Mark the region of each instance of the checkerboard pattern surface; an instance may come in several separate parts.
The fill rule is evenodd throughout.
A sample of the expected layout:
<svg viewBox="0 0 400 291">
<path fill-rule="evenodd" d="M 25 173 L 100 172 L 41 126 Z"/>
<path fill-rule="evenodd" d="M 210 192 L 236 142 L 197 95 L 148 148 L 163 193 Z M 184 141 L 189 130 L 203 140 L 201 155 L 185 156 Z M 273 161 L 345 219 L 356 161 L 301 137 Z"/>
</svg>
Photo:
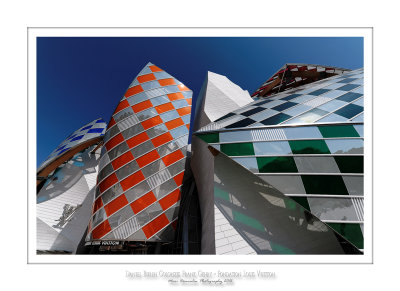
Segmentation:
<svg viewBox="0 0 400 291">
<path fill-rule="evenodd" d="M 291 198 L 338 232 L 360 249 L 363 249 L 363 194 L 364 164 L 363 154 L 364 150 L 363 117 L 363 70 L 359 69 L 306 85 L 256 101 L 219 119 L 215 122 L 202 128 L 194 134 L 262 179 L 274 188 Z"/>
<path fill-rule="evenodd" d="M 261 96 L 269 96 L 276 93 L 285 91 L 289 89 L 297 87 L 336 75 L 340 75 L 350 70 L 346 69 L 339 68 L 333 67 L 329 67 L 317 65 L 297 64 L 286 64 L 277 72 L 270 78 L 259 87 L 251 96 L 255 98 Z"/>
<path fill-rule="evenodd" d="M 173 239 L 176 225 L 180 199 L 180 189 L 183 180 L 190 122 L 192 91 L 175 78 L 155 65 L 148 63 L 133 81 L 120 101 L 108 125 L 104 138 L 104 143 L 99 165 L 99 173 L 87 240 L 108 239 L 139 241 L 169 241 Z"/>
<path fill-rule="evenodd" d="M 66 152 L 72 148 L 81 144 L 91 139 L 104 135 L 106 128 L 107 124 L 100 118 L 93 121 L 83 126 L 71 134 L 56 148 L 40 166 L 37 171 L 39 171 Z"/>
</svg>

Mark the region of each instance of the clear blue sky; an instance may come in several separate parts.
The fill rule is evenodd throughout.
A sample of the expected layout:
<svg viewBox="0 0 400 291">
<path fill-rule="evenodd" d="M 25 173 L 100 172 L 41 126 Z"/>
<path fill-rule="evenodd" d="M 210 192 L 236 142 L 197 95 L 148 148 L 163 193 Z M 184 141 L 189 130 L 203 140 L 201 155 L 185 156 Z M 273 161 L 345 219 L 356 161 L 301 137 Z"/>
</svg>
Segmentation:
<svg viewBox="0 0 400 291">
<path fill-rule="evenodd" d="M 363 38 L 325 38 L 321 37 L 305 38 L 249 38 L 192 37 L 172 38 L 136 37 L 128 38 L 110 37 L 106 38 L 90 37 L 39 37 L 37 41 L 37 166 L 71 133 L 83 125 L 101 116 L 107 123 L 116 106 L 133 79 L 148 62 L 152 62 L 178 79 L 193 91 L 194 103 L 208 70 L 224 75 L 251 94 L 267 79 L 286 63 L 304 63 L 324 65 L 355 69 L 363 67 Z"/>
</svg>

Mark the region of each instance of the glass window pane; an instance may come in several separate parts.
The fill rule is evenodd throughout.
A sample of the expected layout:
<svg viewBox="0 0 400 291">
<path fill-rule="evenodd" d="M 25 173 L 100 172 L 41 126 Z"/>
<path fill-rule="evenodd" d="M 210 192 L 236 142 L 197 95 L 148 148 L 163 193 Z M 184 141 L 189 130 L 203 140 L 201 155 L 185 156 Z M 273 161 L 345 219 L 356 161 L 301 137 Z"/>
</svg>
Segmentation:
<svg viewBox="0 0 400 291">
<path fill-rule="evenodd" d="M 286 141 L 277 141 L 275 142 L 255 142 L 253 143 L 255 155 L 284 155 L 291 154 L 292 152 L 288 142 Z"/>
<path fill-rule="evenodd" d="M 312 123 L 314 122 L 323 116 L 329 113 L 329 112 L 316 108 L 313 109 L 285 123 L 286 124 L 306 123 Z"/>
<path fill-rule="evenodd" d="M 296 105 L 298 106 L 291 107 L 291 108 L 284 111 L 284 113 L 293 116 L 295 116 L 302 113 L 307 111 L 311 109 L 312 107 L 307 105 L 301 104 Z"/>
<path fill-rule="evenodd" d="M 246 127 L 250 125 L 255 123 L 256 121 L 250 118 L 245 118 L 243 119 L 238 121 L 227 126 L 225 127 L 228 128 L 237 128 Z"/>
<path fill-rule="evenodd" d="M 163 121 L 163 122 L 167 122 L 174 119 L 179 118 L 179 115 L 177 111 L 175 110 L 174 110 L 161 114 L 160 115 L 160 116 Z"/>
<path fill-rule="evenodd" d="M 296 175 L 297 176 L 287 176 L 289 175 L 281 176 L 263 176 L 265 175 L 259 177 L 265 181 L 278 190 L 282 193 L 285 194 L 306 194 L 305 189 L 302 181 L 300 176 Z"/>
<path fill-rule="evenodd" d="M 306 126 L 302 127 L 292 127 L 284 128 L 284 130 L 285 134 L 288 139 L 297 139 L 316 138 L 322 138 L 322 137 L 321 133 L 316 126 Z"/>
<path fill-rule="evenodd" d="M 115 213 L 108 218 L 109 223 L 112 228 L 116 228 L 117 227 L 134 215 L 134 214 L 130 205 L 128 205 L 126 206 Z"/>
<path fill-rule="evenodd" d="M 256 158 L 252 157 L 253 158 L 233 158 L 234 161 L 238 162 L 238 163 L 252 172 L 256 172 L 255 173 L 259 172 Z"/>
<path fill-rule="evenodd" d="M 308 197 L 308 200 L 310 207 L 312 213 L 322 220 L 334 220 L 353 221 L 357 221 L 359 220 L 356 213 L 351 199 L 347 198 L 348 199 L 336 198 L 320 198 Z"/>
<path fill-rule="evenodd" d="M 152 139 L 152 138 L 160 135 L 168 131 L 167 127 L 163 123 L 147 130 L 146 132 L 150 139 Z"/>
<path fill-rule="evenodd" d="M 219 134 L 220 138 L 220 142 L 229 142 L 246 141 L 250 141 L 252 140 L 252 136 L 250 131 L 248 130 L 237 130 L 239 131 L 222 132 Z"/>
<path fill-rule="evenodd" d="M 124 193 L 129 203 L 132 202 L 143 195 L 149 192 L 150 190 L 150 188 L 146 180 L 145 180 L 140 183 L 136 185 Z"/>
<path fill-rule="evenodd" d="M 343 176 L 343 179 L 346 185 L 349 195 L 357 195 L 362 196 L 364 195 L 363 186 L 363 177 L 361 176 Z"/>
<path fill-rule="evenodd" d="M 293 141 L 289 141 L 290 146 L 292 150 L 293 154 L 329 154 L 330 152 L 324 140 L 297 140 Z"/>
<path fill-rule="evenodd" d="M 139 169 L 139 167 L 136 162 L 137 161 L 132 161 L 132 162 L 128 164 L 123 166 L 123 167 L 116 171 L 116 174 L 119 180 L 121 181 L 122 179 L 135 172 Z"/>
<path fill-rule="evenodd" d="M 127 151 L 129 148 L 125 141 L 123 142 L 108 152 L 108 153 L 110 160 L 112 160 L 118 156 L 119 156 L 123 153 Z"/>
<path fill-rule="evenodd" d="M 251 143 L 235 143 L 231 144 L 221 144 L 221 151 L 224 153 L 229 156 L 237 156 L 254 155 L 254 151 L 253 144 Z"/>
<path fill-rule="evenodd" d="M 361 139 L 339 139 L 337 140 L 327 140 L 325 141 L 332 154 L 363 154 L 363 140 Z"/>
<path fill-rule="evenodd" d="M 151 141 L 149 140 L 133 148 L 131 151 L 135 159 L 154 149 L 154 147 Z"/>
<path fill-rule="evenodd" d="M 297 168 L 295 163 L 293 157 L 257 157 L 257 162 L 259 170 L 260 173 L 281 172 L 297 172 Z"/>
<path fill-rule="evenodd" d="M 135 125 L 130 127 L 122 132 L 124 139 L 128 139 L 135 135 L 136 135 L 144 130 L 143 126 L 139 123 Z"/>
<path fill-rule="evenodd" d="M 165 95 L 161 95 L 163 96 L 156 97 L 151 99 L 151 101 L 153 105 L 153 106 L 157 106 L 163 104 L 168 103 L 170 102 L 169 98 Z"/>
<path fill-rule="evenodd" d="M 103 193 L 101 197 L 103 201 L 103 204 L 107 204 L 108 203 L 121 194 L 123 191 L 119 183 L 118 183 L 114 185 L 105 192 Z"/>
<path fill-rule="evenodd" d="M 177 186 L 177 185 L 173 179 L 171 179 L 169 180 L 157 187 L 152 190 L 152 191 L 155 195 L 157 198 L 157 200 L 161 199 L 163 197 L 174 190 Z"/>
<path fill-rule="evenodd" d="M 349 119 L 362 112 L 363 112 L 364 108 L 360 106 L 352 104 L 350 104 L 346 106 L 336 111 L 335 110 L 335 114 L 342 116 Z"/>
<path fill-rule="evenodd" d="M 342 173 L 363 173 L 363 168 L 364 170 L 363 163 L 363 156 L 334 156 L 335 160 L 339 168 Z"/>
<path fill-rule="evenodd" d="M 318 120 L 318 123 L 331 122 L 344 122 L 348 121 L 348 119 L 339 115 L 332 113 L 323 118 Z"/>
<path fill-rule="evenodd" d="M 359 137 L 358 133 L 352 125 L 332 125 L 328 126 L 318 126 L 318 128 L 322 134 L 323 138 L 347 137 Z"/>
<path fill-rule="evenodd" d="M 307 194 L 326 194 L 347 195 L 349 194 L 343 180 L 341 176 L 321 175 L 302 175 L 301 177 Z"/>
<path fill-rule="evenodd" d="M 336 90 L 332 90 L 323 95 L 323 97 L 331 98 L 335 98 L 344 94 L 345 94 L 345 92 Z"/>
<path fill-rule="evenodd" d="M 188 134 L 188 130 L 186 126 L 185 125 L 174 129 L 170 131 L 170 133 L 174 139 L 176 139 L 184 135 Z"/>
<path fill-rule="evenodd" d="M 338 173 L 340 172 L 338 167 L 333 157 L 294 157 L 298 170 L 301 173 Z"/>
<path fill-rule="evenodd" d="M 283 113 L 278 113 L 280 114 L 275 115 L 264 120 L 259 122 L 265 125 L 275 125 L 285 121 L 286 120 L 290 118 L 291 118 L 291 116 Z"/>
<path fill-rule="evenodd" d="M 360 98 L 362 95 L 362 94 L 351 92 L 349 92 L 337 98 L 337 100 L 339 100 L 347 102 L 351 102 L 356 99 Z"/>
<path fill-rule="evenodd" d="M 270 109 L 272 109 L 278 111 L 282 111 L 289 108 L 299 104 L 292 102 L 287 102 L 285 103 L 284 103 L 280 105 L 276 106 Z"/>
<path fill-rule="evenodd" d="M 156 112 L 155 108 L 149 108 L 149 109 L 142 111 L 138 113 L 137 114 L 138 119 L 141 121 L 148 119 L 157 115 L 158 115 L 157 110 Z"/>
<path fill-rule="evenodd" d="M 333 223 L 329 223 L 327 224 L 356 246 L 357 248 L 361 249 L 365 248 L 363 243 L 364 241 L 362 232 L 359 224 Z"/>
<path fill-rule="evenodd" d="M 328 102 L 320 106 L 318 106 L 318 108 L 329 112 L 332 112 L 346 105 L 347 103 L 345 102 L 334 99 L 334 100 Z"/>
</svg>

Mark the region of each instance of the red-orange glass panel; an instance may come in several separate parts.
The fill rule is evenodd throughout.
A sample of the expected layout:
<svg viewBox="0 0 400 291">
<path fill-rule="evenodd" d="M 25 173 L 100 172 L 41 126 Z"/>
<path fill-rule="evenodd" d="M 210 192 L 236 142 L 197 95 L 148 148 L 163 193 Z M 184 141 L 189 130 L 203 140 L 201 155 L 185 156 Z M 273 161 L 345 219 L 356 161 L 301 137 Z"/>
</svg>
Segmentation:
<svg viewBox="0 0 400 291">
<path fill-rule="evenodd" d="M 159 114 L 175 109 L 173 105 L 171 104 L 173 103 L 165 103 L 167 104 L 163 104 L 155 107 L 155 108 Z"/>
<path fill-rule="evenodd" d="M 112 127 L 116 122 L 115 121 L 112 117 L 107 127 L 107 129 Z"/>
<path fill-rule="evenodd" d="M 177 119 L 172 120 L 165 123 L 166 127 L 170 130 L 180 126 L 184 124 L 183 120 L 181 118 L 177 118 Z"/>
<path fill-rule="evenodd" d="M 100 197 L 97 199 L 96 200 L 93 205 L 93 213 L 95 213 L 98 209 L 102 207 L 103 205 L 101 197 Z"/>
<path fill-rule="evenodd" d="M 140 133 L 140 134 L 133 137 L 126 141 L 127 145 L 128 143 L 129 148 L 132 148 L 140 144 L 149 139 L 149 138 L 146 132 L 145 132 Z"/>
<path fill-rule="evenodd" d="M 192 98 L 187 99 L 186 100 L 190 106 L 191 104 L 192 106 Z"/>
<path fill-rule="evenodd" d="M 141 168 L 154 161 L 160 157 L 156 150 L 154 150 L 136 159 L 137 162 L 140 168 Z"/>
<path fill-rule="evenodd" d="M 118 182 L 118 180 L 115 174 L 116 173 L 113 173 L 101 182 L 99 186 L 100 190 L 101 194 L 102 193 L 106 190 L 113 185 Z"/>
<path fill-rule="evenodd" d="M 180 197 L 180 191 L 181 190 L 177 189 L 176 190 L 172 192 L 166 196 L 162 198 L 159 202 L 159 203 L 164 211 L 179 201 Z"/>
<path fill-rule="evenodd" d="M 127 98 L 136 94 L 144 91 L 142 87 L 139 85 L 132 87 L 127 90 L 125 94 L 126 99 Z"/>
<path fill-rule="evenodd" d="M 151 102 L 152 101 L 147 100 L 146 101 L 133 105 L 132 108 L 135 113 L 137 113 L 144 110 L 149 108 L 153 106 Z"/>
<path fill-rule="evenodd" d="M 159 216 L 143 227 L 142 229 L 144 233 L 148 239 L 151 237 L 163 228 L 169 223 L 168 219 L 164 213 Z"/>
<path fill-rule="evenodd" d="M 177 185 L 178 186 L 182 185 L 183 178 L 184 176 L 184 172 L 181 172 L 181 173 L 177 175 L 173 178 L 175 181 Z"/>
<path fill-rule="evenodd" d="M 163 70 L 158 67 L 154 65 L 151 66 L 149 66 L 150 70 L 153 72 L 160 72 Z"/>
<path fill-rule="evenodd" d="M 178 150 L 162 158 L 163 161 L 166 166 L 168 166 L 177 161 L 183 158 L 184 156 L 181 151 L 182 150 Z"/>
<path fill-rule="evenodd" d="M 178 88 L 182 91 L 190 91 L 190 89 L 185 86 L 186 85 L 181 84 L 177 86 L 179 87 Z"/>
<path fill-rule="evenodd" d="M 141 123 L 144 129 L 146 130 L 157 125 L 162 123 L 162 119 L 158 116 L 155 116 L 155 117 L 148 119 L 142 122 Z"/>
<path fill-rule="evenodd" d="M 153 192 L 149 192 L 133 202 L 130 205 L 134 213 L 136 214 L 147 207 L 148 206 L 153 203 L 157 200 Z"/>
<path fill-rule="evenodd" d="M 92 238 L 95 239 L 99 239 L 103 237 L 106 234 L 111 231 L 111 228 L 109 224 L 108 220 L 106 220 L 100 224 L 93 230 L 92 234 Z"/>
<path fill-rule="evenodd" d="M 112 161 L 112 165 L 115 171 L 116 170 L 123 166 L 134 159 L 134 158 L 131 152 L 129 151 L 128 151 L 116 159 Z"/>
<path fill-rule="evenodd" d="M 181 99 L 185 99 L 182 93 L 178 92 L 179 93 L 173 93 L 167 94 L 168 98 L 172 101 Z"/>
<path fill-rule="evenodd" d="M 121 195 L 106 205 L 104 207 L 107 216 L 109 216 L 116 212 L 123 207 L 128 204 L 128 202 L 124 194 Z"/>
<path fill-rule="evenodd" d="M 108 152 L 109 151 L 113 148 L 125 140 L 120 132 L 119 134 L 110 139 L 105 145 L 105 146 Z"/>
<path fill-rule="evenodd" d="M 174 85 L 176 84 L 174 80 L 175 79 L 169 78 L 171 79 L 166 79 L 158 80 L 159 84 L 162 86 Z"/>
<path fill-rule="evenodd" d="M 138 75 L 137 79 L 139 82 L 140 83 L 148 82 L 149 81 L 156 80 L 155 76 L 151 73 L 150 74 L 139 76 Z"/>
<path fill-rule="evenodd" d="M 174 140 L 173 139 L 172 135 L 168 132 L 167 133 L 160 135 L 150 141 L 153 143 L 154 147 L 157 147 L 166 143 L 172 140 Z"/>
<path fill-rule="evenodd" d="M 130 105 L 127 100 L 122 100 L 118 105 L 114 112 L 114 114 L 115 114 L 124 109 L 130 106 Z"/>
<path fill-rule="evenodd" d="M 137 184 L 144 180 L 145 179 L 144 176 L 141 171 L 138 171 L 134 173 L 120 182 L 120 184 L 123 190 L 125 191 Z"/>
<path fill-rule="evenodd" d="M 188 129 L 189 131 L 190 129 L 190 125 L 188 123 L 186 126 Z"/>
<path fill-rule="evenodd" d="M 180 108 L 176 110 L 179 114 L 181 116 L 185 115 L 190 114 L 191 110 L 191 106 L 187 106 L 189 107 Z"/>
</svg>

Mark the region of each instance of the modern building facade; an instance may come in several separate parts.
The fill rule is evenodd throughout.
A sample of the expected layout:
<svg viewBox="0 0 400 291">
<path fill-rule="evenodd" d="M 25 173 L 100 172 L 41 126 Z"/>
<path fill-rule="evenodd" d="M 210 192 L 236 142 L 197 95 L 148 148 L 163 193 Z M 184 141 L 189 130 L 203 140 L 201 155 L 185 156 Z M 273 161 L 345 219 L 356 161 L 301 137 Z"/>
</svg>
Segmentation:
<svg viewBox="0 0 400 291">
<path fill-rule="evenodd" d="M 56 252 L 75 253 L 79 243 L 86 230 L 94 195 L 94 187 L 96 183 L 100 153 L 100 144 L 106 128 L 106 123 L 101 119 L 97 119 L 79 129 L 66 138 L 40 166 L 38 172 L 42 175 L 48 173 L 45 177 L 41 176 L 38 187 L 36 211 L 37 223 L 37 251 L 43 253 Z"/>
<path fill-rule="evenodd" d="M 230 158 L 260 178 L 272 191 L 281 193 L 308 211 L 359 249 L 363 250 L 363 70 L 360 69 L 314 82 L 260 99 L 228 114 L 198 130 L 194 135 L 201 139 L 214 149 Z M 208 236 L 203 236 L 202 247 L 204 253 L 232 253 L 236 253 L 234 239 L 239 240 L 239 237 L 228 239 L 223 231 L 229 226 L 235 230 L 229 233 L 242 233 L 243 224 L 218 225 L 223 221 L 215 218 L 225 211 L 218 206 L 219 190 L 214 186 L 213 197 L 210 191 L 201 194 L 208 196 L 208 201 L 214 198 L 214 207 L 209 203 L 203 213 L 208 213 L 208 217 L 203 217 L 203 224 L 214 228 L 215 237 L 210 236 L 213 230 L 208 229 Z M 193 138 L 193 160 L 196 160 L 197 141 Z M 316 248 L 314 253 L 324 253 L 321 249 Z M 273 248 L 267 247 L 268 252 L 274 253 Z M 200 161 L 196 168 L 203 168 Z M 242 207 L 246 207 L 246 202 L 241 202 Z M 267 230 L 269 225 L 262 225 Z"/>
<path fill-rule="evenodd" d="M 166 250 L 159 246 L 170 246 L 171 252 L 187 254 L 363 254 L 363 147 L 363 70 L 351 70 L 316 65 L 286 64 L 251 95 L 222 75 L 208 72 L 197 99 L 196 108 L 192 111 L 192 91 L 175 78 L 152 63 L 148 63 L 134 79 L 117 105 L 107 126 L 103 121 L 96 120 L 70 135 L 38 169 L 38 247 L 42 243 L 41 250 L 56 250 L 74 253 L 79 242 L 89 248 L 109 243 L 137 248 L 132 253 L 162 253 Z M 56 215 L 48 216 L 52 209 L 58 209 Z M 56 242 L 57 248 L 50 248 L 50 241 Z M 194 132 L 189 146 L 189 130 Z"/>
<path fill-rule="evenodd" d="M 104 138 L 104 143 L 99 164 L 99 172 L 88 234 L 86 238 L 88 242 L 103 240 L 146 242 L 162 242 L 169 243 L 173 241 L 174 237 L 181 194 L 181 187 L 183 182 L 190 124 L 192 91 L 176 79 L 155 65 L 148 63 L 133 81 L 116 108 L 108 125 Z"/>
</svg>

